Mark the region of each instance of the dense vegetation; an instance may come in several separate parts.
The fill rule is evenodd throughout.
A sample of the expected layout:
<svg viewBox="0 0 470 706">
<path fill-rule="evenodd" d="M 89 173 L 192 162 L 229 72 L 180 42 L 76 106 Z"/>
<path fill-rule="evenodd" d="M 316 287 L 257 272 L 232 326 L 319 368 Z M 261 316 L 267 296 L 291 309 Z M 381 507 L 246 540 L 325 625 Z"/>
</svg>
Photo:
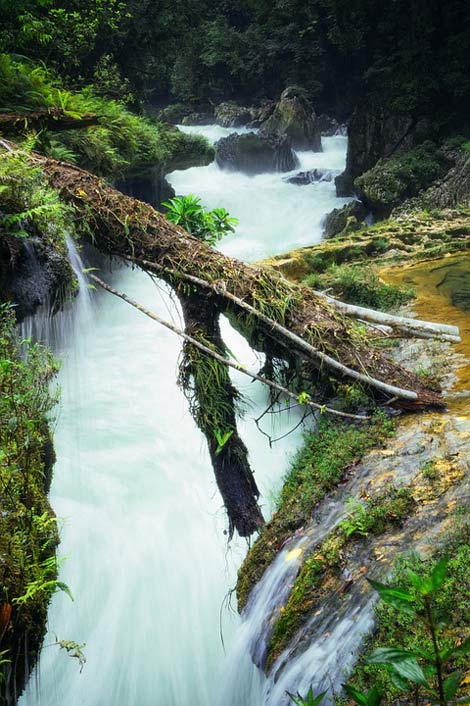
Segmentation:
<svg viewBox="0 0 470 706">
<path fill-rule="evenodd" d="M 314 0 L 306 4 L 297 0 L 238 0 L 234 2 L 207 0 L 190 1 L 84 0 L 1 0 L 2 32 L 0 51 L 13 51 L 52 64 L 75 83 L 91 81 L 107 94 L 151 99 L 216 100 L 229 97 L 276 97 L 286 84 L 298 83 L 325 109 L 346 117 L 361 95 L 399 111 L 410 111 L 449 122 L 468 110 L 470 101 L 469 56 L 466 50 L 470 28 L 470 11 L 465 0 L 442 3 L 437 0 L 419 0 L 378 3 L 373 0 Z"/>
<path fill-rule="evenodd" d="M 0 642 L 2 674 L 7 676 L 10 687 L 20 691 L 28 664 L 34 664 L 35 653 L 42 640 L 49 597 L 58 589 L 68 590 L 66 586 L 57 581 L 57 563 L 54 551 L 58 541 L 56 519 L 45 496 L 51 477 L 54 454 L 49 428 L 50 414 L 57 399 L 48 387 L 57 370 L 57 365 L 47 350 L 40 345 L 29 346 L 27 358 L 22 357 L 16 337 L 12 310 L 3 306 L 0 310 L 0 473 L 1 495 L 0 532 L 0 554 L 2 558 L 0 580 Z M 3 677 L 0 681 L 1 691 L 5 686 Z M 4 702 L 0 690 L 0 702 Z"/>
<path fill-rule="evenodd" d="M 184 134 L 150 118 L 134 114 L 120 102 L 97 94 L 96 86 L 86 86 L 78 90 L 69 90 L 63 87 L 63 81 L 42 65 L 36 65 L 28 60 L 0 53 L 0 85 L 1 111 L 25 116 L 23 132 L 35 135 L 29 145 L 57 159 L 77 164 L 96 173 L 115 177 L 130 174 L 141 173 L 160 164 L 168 171 L 192 159 L 197 163 L 206 163 L 212 159 L 212 150 L 203 138 Z M 29 125 L 28 114 L 59 107 L 67 116 L 80 120 L 85 116 L 94 115 L 97 119 L 95 125 L 66 131 L 34 130 L 34 124 Z"/>
</svg>

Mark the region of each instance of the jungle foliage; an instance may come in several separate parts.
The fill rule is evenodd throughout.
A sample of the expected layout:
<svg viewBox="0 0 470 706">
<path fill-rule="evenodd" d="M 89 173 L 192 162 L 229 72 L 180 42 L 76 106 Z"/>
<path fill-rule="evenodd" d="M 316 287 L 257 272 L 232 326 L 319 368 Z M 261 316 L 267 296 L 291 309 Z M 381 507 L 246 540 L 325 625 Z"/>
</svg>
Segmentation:
<svg viewBox="0 0 470 706">
<path fill-rule="evenodd" d="M 127 174 L 140 173 L 158 164 L 170 170 L 192 155 L 195 162 L 209 163 L 212 158 L 212 149 L 203 137 L 184 134 L 149 117 L 144 117 L 134 113 L 120 101 L 99 95 L 95 85 L 88 85 L 76 90 L 65 88 L 63 79 L 43 65 L 32 62 L 28 59 L 0 53 L 0 111 L 24 116 L 24 124 L 19 126 L 19 131 L 30 137 L 29 146 L 57 159 L 81 166 L 97 174 L 116 177 Z M 65 115 L 78 119 L 91 115 L 97 115 L 97 124 L 89 127 L 64 131 L 54 131 L 34 130 L 28 123 L 28 116 L 38 110 L 49 110 L 60 108 Z"/>
<path fill-rule="evenodd" d="M 22 342 L 23 351 L 17 339 L 13 310 L 3 305 L 0 309 L 0 552 L 2 558 L 0 576 L 0 627 L 1 673 L 8 676 L 11 684 L 21 685 L 25 675 L 26 664 L 31 663 L 43 636 L 48 600 L 55 591 L 62 590 L 70 594 L 68 587 L 57 580 L 58 563 L 55 554 L 55 548 L 58 542 L 57 522 L 45 495 L 50 482 L 54 454 L 49 425 L 57 397 L 49 386 L 57 371 L 57 364 L 48 350 L 39 344 L 31 345 L 26 341 Z M 0 702 L 3 684 L 0 680 Z"/>
<path fill-rule="evenodd" d="M 469 57 L 466 49 L 470 32 L 470 10 L 465 0 L 445 2 L 420 0 L 378 3 L 373 0 L 313 0 L 307 4 L 297 0 L 238 0 L 234 1 L 144 0 L 0 0 L 0 11 L 3 27 L 0 51 L 20 53 L 54 66 L 75 85 L 93 81 L 114 97 L 117 89 L 129 98 L 180 99 L 185 101 L 216 100 L 232 97 L 276 97 L 287 84 L 301 84 L 321 108 L 345 116 L 360 96 L 398 110 L 451 120 L 470 103 Z"/>
</svg>

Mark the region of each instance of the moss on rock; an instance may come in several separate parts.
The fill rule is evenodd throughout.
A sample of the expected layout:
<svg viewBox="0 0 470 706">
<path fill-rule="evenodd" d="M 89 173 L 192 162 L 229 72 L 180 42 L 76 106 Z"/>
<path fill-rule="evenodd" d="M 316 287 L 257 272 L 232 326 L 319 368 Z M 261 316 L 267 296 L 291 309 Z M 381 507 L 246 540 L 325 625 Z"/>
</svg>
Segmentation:
<svg viewBox="0 0 470 706">
<path fill-rule="evenodd" d="M 381 443 L 383 439 L 393 433 L 393 423 L 382 415 L 377 415 L 371 423 L 358 427 L 344 423 L 334 423 L 321 419 L 317 431 L 306 434 L 304 445 L 295 458 L 291 468 L 286 477 L 276 511 L 271 520 L 262 530 L 258 539 L 249 552 L 238 573 L 237 593 L 239 611 L 245 607 L 252 589 L 262 576 L 283 544 L 299 529 L 310 521 L 316 505 L 323 499 L 327 492 L 336 486 L 355 462 L 357 462 L 366 450 Z"/>
<path fill-rule="evenodd" d="M 49 383 L 58 368 L 50 355 L 41 345 L 29 346 L 26 359 L 21 354 L 15 333 L 13 312 L 7 306 L 0 309 L 0 461 L 1 505 L 0 522 L 0 648 L 2 655 L 0 690 L 0 702 L 4 703 L 5 692 L 20 693 L 35 662 L 44 636 L 49 598 L 57 588 L 57 563 L 55 554 L 58 538 L 56 519 L 47 499 L 46 493 L 50 480 L 54 456 L 49 429 L 50 413 L 56 401 L 49 391 Z"/>
</svg>

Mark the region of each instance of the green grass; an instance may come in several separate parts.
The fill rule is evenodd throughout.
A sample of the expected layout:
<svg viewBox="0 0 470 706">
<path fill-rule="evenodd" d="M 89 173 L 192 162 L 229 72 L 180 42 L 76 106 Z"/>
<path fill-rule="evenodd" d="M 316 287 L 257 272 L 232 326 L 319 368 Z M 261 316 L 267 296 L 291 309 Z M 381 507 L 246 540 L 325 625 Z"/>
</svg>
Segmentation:
<svg viewBox="0 0 470 706">
<path fill-rule="evenodd" d="M 312 273 L 305 278 L 303 283 L 317 290 L 323 291 L 328 290 L 335 296 L 348 303 L 385 311 L 401 306 L 411 300 L 415 294 L 411 289 L 390 285 L 381 281 L 375 269 L 369 266 L 337 265 L 332 264 L 324 273 Z"/>
</svg>

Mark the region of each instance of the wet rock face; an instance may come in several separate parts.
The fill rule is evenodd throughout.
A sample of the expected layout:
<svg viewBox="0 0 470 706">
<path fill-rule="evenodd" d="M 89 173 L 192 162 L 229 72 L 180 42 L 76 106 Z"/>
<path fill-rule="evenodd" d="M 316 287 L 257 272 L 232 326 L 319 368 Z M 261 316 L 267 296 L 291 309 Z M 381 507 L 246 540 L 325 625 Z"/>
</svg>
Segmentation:
<svg viewBox="0 0 470 706">
<path fill-rule="evenodd" d="M 254 133 L 239 135 L 234 133 L 216 142 L 216 162 L 221 168 L 245 173 L 251 175 L 269 172 L 285 172 L 290 171 L 296 167 L 298 163 L 297 157 L 293 151 L 289 141 L 286 137 L 273 135 L 258 135 Z"/>
<path fill-rule="evenodd" d="M 344 174 L 337 179 L 337 196 L 347 196 L 352 194 L 354 179 L 373 167 L 382 158 L 387 158 L 402 150 L 408 150 L 428 137 L 432 134 L 432 127 L 429 121 L 425 119 L 417 121 L 409 114 L 392 113 L 384 108 L 372 110 L 365 106 L 356 109 L 349 123 L 348 132 L 349 137 L 346 169 Z"/>
<path fill-rule="evenodd" d="M 16 317 L 19 322 L 27 316 L 34 314 L 38 308 L 47 304 L 53 307 L 59 307 L 64 299 L 69 296 L 73 287 L 74 277 L 73 272 L 65 252 L 61 252 L 49 245 L 42 239 L 34 238 L 30 240 L 10 237 L 2 238 L 0 250 L 0 299 L 14 304 Z"/>
<path fill-rule="evenodd" d="M 318 152 L 322 150 L 320 133 L 315 112 L 310 102 L 293 88 L 287 88 L 283 93 L 272 114 L 261 126 L 261 131 L 265 134 L 285 135 L 290 138 L 293 148 L 303 150 L 313 150 Z"/>
<path fill-rule="evenodd" d="M 129 196 L 146 202 L 158 210 L 163 202 L 175 196 L 175 191 L 165 178 L 161 167 L 158 165 L 145 174 L 126 178 L 118 181 L 116 184 L 117 189 Z"/>
<path fill-rule="evenodd" d="M 325 114 L 320 114 L 317 119 L 317 126 L 322 136 L 326 136 L 328 137 L 333 136 L 339 133 L 341 129 L 341 125 L 339 123 L 336 119 Z"/>
<path fill-rule="evenodd" d="M 326 216 L 324 223 L 324 234 L 325 238 L 331 238 L 348 230 L 357 230 L 364 226 L 364 221 L 367 215 L 367 208 L 359 201 L 353 201 L 341 208 L 335 209 Z"/>
<path fill-rule="evenodd" d="M 243 107 L 232 101 L 228 101 L 220 104 L 214 109 L 215 122 L 222 127 L 239 127 L 248 125 L 253 119 L 253 111 L 247 107 Z"/>
</svg>

